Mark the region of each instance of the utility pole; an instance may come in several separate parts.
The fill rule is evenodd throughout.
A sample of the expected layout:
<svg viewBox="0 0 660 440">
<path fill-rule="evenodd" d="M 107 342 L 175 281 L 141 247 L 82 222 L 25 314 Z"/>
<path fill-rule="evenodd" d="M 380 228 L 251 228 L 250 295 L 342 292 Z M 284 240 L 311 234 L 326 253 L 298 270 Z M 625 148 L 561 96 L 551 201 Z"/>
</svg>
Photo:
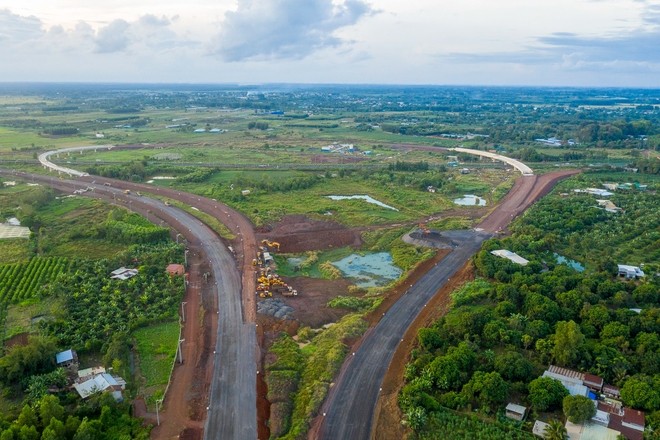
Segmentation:
<svg viewBox="0 0 660 440">
<path fill-rule="evenodd" d="M 163 399 L 159 399 L 161 400 L 156 400 L 156 407 L 157 423 L 158 427 L 160 425 L 159 414 L 159 406 L 163 401 Z"/>
<path fill-rule="evenodd" d="M 185 322 L 185 311 L 184 306 L 188 303 L 186 302 L 182 302 L 181 308 L 182 314 L 182 322 L 186 323 Z"/>
<path fill-rule="evenodd" d="M 182 345 L 181 347 L 182 342 L 185 342 L 185 339 L 181 339 L 178 341 L 179 357 L 179 362 L 182 363 Z"/>
<path fill-rule="evenodd" d="M 179 236 L 182 236 L 182 234 L 178 233 L 176 237 L 177 242 L 177 246 L 179 243 Z"/>
<path fill-rule="evenodd" d="M 187 268 L 187 255 L 189 251 L 186 249 L 184 252 L 184 263 Z"/>
</svg>

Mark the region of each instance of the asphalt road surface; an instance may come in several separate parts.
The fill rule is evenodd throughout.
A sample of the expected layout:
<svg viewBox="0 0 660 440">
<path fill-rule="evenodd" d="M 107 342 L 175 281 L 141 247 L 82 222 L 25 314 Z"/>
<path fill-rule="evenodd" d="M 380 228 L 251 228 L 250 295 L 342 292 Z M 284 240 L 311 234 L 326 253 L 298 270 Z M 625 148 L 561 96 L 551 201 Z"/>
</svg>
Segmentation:
<svg viewBox="0 0 660 440">
<path fill-rule="evenodd" d="M 256 329 L 253 323 L 244 323 L 241 308 L 241 278 L 237 271 L 234 258 L 213 231 L 193 216 L 175 207 L 167 207 L 159 200 L 143 196 L 126 195 L 121 188 L 111 187 L 79 181 L 54 179 L 47 176 L 19 173 L 24 178 L 29 178 L 65 192 L 73 192 L 74 188 L 90 187 L 95 189 L 82 195 L 122 203 L 142 212 L 150 211 L 152 215 L 166 221 L 190 242 L 203 247 L 212 267 L 215 293 L 218 298 L 219 330 L 216 344 L 213 380 L 205 434 L 207 439 L 248 440 L 257 438 L 256 419 Z M 8 170 L 0 170 L 0 174 L 13 174 Z"/>
<path fill-rule="evenodd" d="M 342 373 L 331 390 L 322 409 L 325 415 L 319 437 L 332 440 L 347 439 L 355 440 L 368 439 L 370 435 L 374 410 L 378 397 L 380 385 L 396 348 L 407 329 L 422 308 L 461 266 L 480 248 L 483 241 L 491 237 L 488 233 L 474 232 L 469 239 L 455 249 L 422 277 L 391 307 L 377 325 L 366 334 L 361 345 L 353 355 L 349 354 L 349 360 Z"/>
</svg>

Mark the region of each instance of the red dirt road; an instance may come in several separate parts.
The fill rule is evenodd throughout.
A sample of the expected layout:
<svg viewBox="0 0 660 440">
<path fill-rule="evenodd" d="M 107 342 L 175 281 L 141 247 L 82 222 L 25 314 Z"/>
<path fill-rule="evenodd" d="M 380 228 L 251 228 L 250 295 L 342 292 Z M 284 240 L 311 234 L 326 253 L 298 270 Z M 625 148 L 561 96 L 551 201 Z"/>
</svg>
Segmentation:
<svg viewBox="0 0 660 440">
<path fill-rule="evenodd" d="M 536 201 L 551 191 L 558 181 L 575 174 L 579 174 L 580 170 L 566 170 L 549 173 L 539 176 L 518 177 L 512 189 L 500 205 L 477 226 L 487 232 L 496 233 L 499 231 L 503 231 L 512 220 L 522 213 Z"/>
</svg>

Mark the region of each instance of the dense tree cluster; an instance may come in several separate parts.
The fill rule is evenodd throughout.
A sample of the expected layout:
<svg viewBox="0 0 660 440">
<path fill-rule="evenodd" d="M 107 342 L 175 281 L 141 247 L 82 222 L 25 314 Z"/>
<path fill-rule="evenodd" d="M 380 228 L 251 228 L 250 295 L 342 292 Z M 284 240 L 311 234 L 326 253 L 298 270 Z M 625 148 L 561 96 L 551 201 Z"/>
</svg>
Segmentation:
<svg viewBox="0 0 660 440">
<path fill-rule="evenodd" d="M 592 260 L 586 272 L 580 273 L 563 264 L 557 264 L 552 251 L 567 239 L 569 244 L 578 244 L 572 233 L 581 235 L 580 240 L 588 240 L 605 224 L 620 224 L 626 233 L 639 234 L 638 220 L 646 215 L 646 204 L 635 202 L 636 198 L 646 196 L 630 192 L 627 196 L 633 201 L 625 215 L 618 218 L 595 208 L 586 199 L 552 196 L 533 207 L 515 225 L 513 238 L 487 240 L 473 259 L 477 272 L 491 281 L 476 280 L 454 294 L 454 308 L 428 328 L 419 329 L 419 348 L 414 350 L 405 377 L 407 383 L 400 393 L 399 402 L 411 426 L 420 429 L 443 408 L 458 410 L 478 407 L 485 413 L 493 412 L 512 395 L 537 411 L 563 410 L 569 420 L 581 421 L 590 418 L 593 404 L 582 399 L 569 398 L 567 390 L 556 380 L 539 377 L 550 363 L 604 377 L 605 382 L 620 387 L 624 404 L 648 411 L 651 425 L 660 419 L 660 309 L 660 280 L 651 273 L 644 280 L 618 281 L 616 267 L 601 258 Z M 531 261 L 523 266 L 491 254 L 494 249 L 510 249 Z M 642 247 L 628 252 L 629 258 L 651 260 Z M 639 227 L 649 227 L 648 223 L 639 222 Z M 642 308 L 641 314 L 630 309 Z M 608 244 L 601 245 L 604 253 Z"/>
<path fill-rule="evenodd" d="M 5 440 L 127 440 L 133 439 L 140 440 L 148 440 L 151 427 L 143 428 L 141 419 L 131 418 L 130 413 L 131 408 L 129 403 L 116 403 L 111 393 L 91 397 L 88 401 L 82 402 L 71 395 L 46 395 L 32 405 L 24 405 L 17 419 L 10 421 L 0 421 L 0 439 Z"/>
</svg>

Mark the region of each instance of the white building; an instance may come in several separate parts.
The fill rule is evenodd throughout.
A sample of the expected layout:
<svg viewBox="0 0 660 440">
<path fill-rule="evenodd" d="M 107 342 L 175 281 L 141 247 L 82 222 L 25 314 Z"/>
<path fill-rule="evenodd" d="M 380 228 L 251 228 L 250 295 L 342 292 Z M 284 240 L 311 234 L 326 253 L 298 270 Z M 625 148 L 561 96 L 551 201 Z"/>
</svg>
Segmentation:
<svg viewBox="0 0 660 440">
<path fill-rule="evenodd" d="M 641 268 L 636 266 L 624 265 L 618 264 L 618 272 L 619 276 L 623 276 L 630 279 L 634 279 L 640 277 L 644 277 L 645 275 Z"/>
<path fill-rule="evenodd" d="M 129 279 L 138 274 L 138 269 L 128 269 L 124 267 L 123 267 L 111 272 L 111 279 L 121 280 L 125 280 Z"/>
<path fill-rule="evenodd" d="M 490 253 L 499 257 L 508 259 L 513 262 L 521 265 L 525 266 L 530 262 L 527 260 L 513 252 L 506 250 L 495 250 Z"/>
</svg>

